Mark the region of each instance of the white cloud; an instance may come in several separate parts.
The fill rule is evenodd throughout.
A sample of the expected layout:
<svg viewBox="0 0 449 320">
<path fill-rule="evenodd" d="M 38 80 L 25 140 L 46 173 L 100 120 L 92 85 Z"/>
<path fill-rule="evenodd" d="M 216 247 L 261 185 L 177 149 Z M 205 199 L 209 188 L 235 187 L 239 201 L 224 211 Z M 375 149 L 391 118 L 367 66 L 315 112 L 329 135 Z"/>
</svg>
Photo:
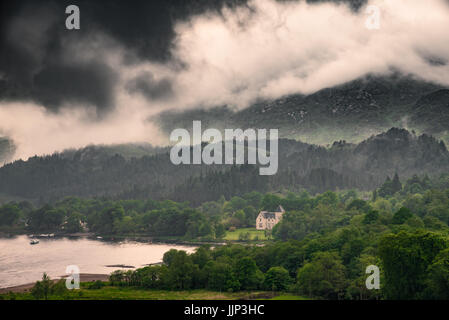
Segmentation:
<svg viewBox="0 0 449 320">
<path fill-rule="evenodd" d="M 270 0 L 258 0 L 250 3 L 251 11 L 242 7 L 235 12 L 227 9 L 222 16 L 210 15 L 199 16 L 184 24 L 180 24 L 177 29 L 178 35 L 174 52 L 177 57 L 185 62 L 190 68 L 178 75 L 179 94 L 190 105 L 231 104 L 244 108 L 258 98 L 273 98 L 292 93 L 309 93 L 355 79 L 368 73 L 387 73 L 393 69 L 431 81 L 449 85 L 449 66 L 438 67 L 430 65 L 423 60 L 422 53 L 449 61 L 449 44 L 447 33 L 449 29 L 449 7 L 443 0 L 371 0 L 368 5 L 377 6 L 381 11 L 380 30 L 370 30 L 365 27 L 368 16 L 363 8 L 357 13 L 352 12 L 347 6 L 331 4 L 310 5 L 304 2 L 277 2 Z"/>
<path fill-rule="evenodd" d="M 369 73 L 386 74 L 393 69 L 426 80 L 449 85 L 449 65 L 431 65 L 423 57 L 449 62 L 449 7 L 444 0 L 373 0 L 368 4 L 379 6 L 381 13 L 380 30 L 368 30 L 365 26 L 367 16 L 362 8 L 357 14 L 345 6 L 328 3 L 311 5 L 301 2 L 276 2 L 272 0 L 255 0 L 248 6 L 252 9 L 223 10 L 222 15 L 208 13 L 176 25 L 177 36 L 172 49 L 173 56 L 187 67 L 183 68 L 169 64 L 165 65 L 145 62 L 135 65 L 123 64 L 126 49 L 102 35 L 94 36 L 95 42 L 66 43 L 68 57 L 85 60 L 100 58 L 118 71 L 121 78 L 115 91 L 117 107 L 113 113 L 98 121 L 90 121 L 88 111 L 78 108 L 66 108 L 57 114 L 45 112 L 43 107 L 29 103 L 0 103 L 0 133 L 9 135 L 18 145 L 17 157 L 26 157 L 94 143 L 118 143 L 146 141 L 158 144 L 166 141 L 147 120 L 158 112 L 169 109 L 185 109 L 201 106 L 205 107 L 226 104 L 242 109 L 259 98 L 277 98 L 283 95 L 298 93 L 308 94 L 324 88 L 350 81 Z M 127 82 L 145 71 L 151 73 L 156 79 L 171 78 L 175 97 L 158 101 L 148 101 L 138 94 L 131 94 L 125 90 Z"/>
</svg>

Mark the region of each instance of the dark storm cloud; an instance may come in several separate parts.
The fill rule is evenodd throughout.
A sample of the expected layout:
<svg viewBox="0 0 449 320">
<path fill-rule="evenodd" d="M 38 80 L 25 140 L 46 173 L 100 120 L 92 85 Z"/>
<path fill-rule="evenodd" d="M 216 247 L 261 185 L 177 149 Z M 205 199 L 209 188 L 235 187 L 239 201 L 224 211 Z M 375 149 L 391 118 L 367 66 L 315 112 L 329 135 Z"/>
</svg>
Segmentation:
<svg viewBox="0 0 449 320">
<path fill-rule="evenodd" d="M 141 0 L 128 1 L 120 0 L 96 1 L 60 1 L 17 0 L 0 2 L 0 100 L 31 100 L 41 103 L 50 110 L 56 111 L 67 102 L 79 102 L 96 107 L 100 114 L 115 107 L 113 97 L 117 76 L 111 67 L 97 59 L 80 62 L 70 58 L 70 49 L 66 44 L 85 40 L 89 35 L 100 32 L 110 37 L 125 49 L 125 57 L 130 57 L 125 63 L 140 63 L 144 61 L 167 62 L 170 58 L 170 48 L 175 35 L 174 30 L 174 23 L 191 15 L 209 10 L 219 10 L 223 5 L 232 6 L 246 2 L 235 0 L 200 0 L 194 1 L 172 0 L 145 1 Z M 171 83 L 167 80 L 157 81 L 141 77 L 131 84 L 131 91 L 142 93 L 148 98 L 160 98 L 171 93 Z M 65 29 L 65 7 L 71 4 L 79 5 L 81 13 L 81 30 L 71 31 Z"/>
<path fill-rule="evenodd" d="M 232 7 L 245 4 L 247 0 L 151 0 L 135 0 L 131 1 L 119 0 L 97 1 L 89 0 L 85 1 L 78 1 L 80 7 L 83 7 L 83 16 L 87 21 L 87 27 L 94 27 L 102 30 L 124 45 L 138 54 L 139 58 L 154 61 L 166 61 L 171 58 L 170 49 L 175 36 L 174 26 L 177 21 L 183 20 L 193 15 L 211 11 L 218 13 L 223 6 Z"/>
<path fill-rule="evenodd" d="M 101 112 L 113 104 L 113 97 L 112 93 L 117 77 L 116 73 L 109 67 L 101 62 L 92 61 L 83 64 L 73 65 L 53 65 L 45 68 L 37 74 L 34 78 L 35 91 L 34 95 L 37 100 L 44 105 L 50 108 L 56 108 L 65 102 L 90 104 L 97 107 Z"/>
<path fill-rule="evenodd" d="M 83 31 L 78 33 L 70 32 L 65 29 L 65 9 L 63 2 L 43 1 L 16 1 L 7 5 L 2 2 L 2 25 L 0 43 L 2 47 L 0 55 L 0 98 L 7 100 L 30 100 L 40 103 L 49 110 L 56 111 L 66 103 L 79 102 L 86 106 L 94 106 L 99 114 L 113 107 L 114 86 L 117 79 L 116 73 L 103 62 L 93 59 L 89 61 L 78 61 L 71 56 L 70 48 L 66 44 L 75 43 L 89 33 Z"/>
<path fill-rule="evenodd" d="M 149 100 L 159 99 L 169 97 L 173 93 L 172 86 L 170 80 L 165 78 L 160 80 L 156 80 L 152 74 L 148 72 L 144 72 L 136 78 L 131 81 L 127 84 L 127 90 L 131 93 L 139 93 L 146 97 Z"/>
<path fill-rule="evenodd" d="M 41 56 L 47 55 L 41 51 L 48 51 L 44 47 L 48 45 L 50 39 L 47 36 L 49 29 L 54 22 L 54 18 L 56 14 L 55 8 L 51 3 L 41 6 L 30 1 L 5 1 L 1 3 L 0 12 L 0 71 L 3 75 L 3 81 L 9 83 L 3 83 L 3 87 L 12 90 L 18 86 L 25 92 L 29 92 L 33 83 L 32 82 L 33 73 L 37 70 L 42 62 Z"/>
<path fill-rule="evenodd" d="M 354 11 L 358 11 L 365 3 L 366 5 L 367 0 L 307 0 L 308 3 L 313 3 L 318 4 L 328 2 L 333 2 L 338 4 L 342 4 L 349 5 Z M 284 1 L 293 1 L 291 0 L 281 0 Z"/>
<path fill-rule="evenodd" d="M 0 3 L 0 99 L 15 100 L 30 100 L 42 103 L 49 110 L 57 110 L 67 102 L 80 102 L 94 106 L 102 113 L 114 108 L 114 93 L 116 81 L 116 75 L 107 64 L 98 59 L 81 63 L 73 63 L 73 59 L 66 59 L 71 53 L 67 45 L 77 40 L 84 41 L 92 34 L 101 33 L 109 37 L 124 49 L 124 64 L 137 64 L 148 61 L 170 64 L 173 41 L 175 37 L 174 27 L 177 22 L 186 20 L 193 15 L 209 12 L 220 14 L 223 7 L 234 8 L 247 5 L 247 0 L 135 0 L 131 1 L 119 0 L 97 1 L 91 0 L 61 0 L 7 0 Z M 146 80 L 142 77 L 130 84 L 130 92 L 138 92 L 150 99 L 164 97 L 171 94 L 171 85 L 168 80 L 156 81 L 151 78 Z M 79 5 L 81 13 L 81 30 L 71 31 L 65 29 L 65 7 L 71 4 Z M 349 2 L 356 8 L 366 1 L 333 0 L 337 2 Z M 308 2 L 323 2 L 318 0 L 308 0 Z"/>
</svg>

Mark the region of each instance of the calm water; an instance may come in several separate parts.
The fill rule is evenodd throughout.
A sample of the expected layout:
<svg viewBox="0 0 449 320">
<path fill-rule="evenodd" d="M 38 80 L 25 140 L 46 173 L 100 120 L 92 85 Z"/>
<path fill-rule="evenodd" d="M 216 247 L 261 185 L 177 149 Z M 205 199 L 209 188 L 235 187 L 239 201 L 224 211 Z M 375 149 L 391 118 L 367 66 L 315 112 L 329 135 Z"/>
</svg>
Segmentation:
<svg viewBox="0 0 449 320">
<path fill-rule="evenodd" d="M 36 245 L 29 245 L 30 239 L 25 235 L 9 239 L 0 238 L 0 288 L 30 283 L 40 279 L 45 271 L 51 277 L 55 278 L 65 275 L 67 265 L 77 265 L 82 273 L 89 273 L 108 274 L 119 268 L 110 268 L 105 265 L 124 265 L 142 267 L 146 264 L 160 262 L 164 253 L 172 248 L 189 252 L 193 252 L 196 247 L 162 244 L 151 244 L 128 241 L 120 242 L 109 242 L 93 240 L 85 238 L 71 239 L 66 238 L 48 239 L 39 239 L 40 243 Z"/>
</svg>

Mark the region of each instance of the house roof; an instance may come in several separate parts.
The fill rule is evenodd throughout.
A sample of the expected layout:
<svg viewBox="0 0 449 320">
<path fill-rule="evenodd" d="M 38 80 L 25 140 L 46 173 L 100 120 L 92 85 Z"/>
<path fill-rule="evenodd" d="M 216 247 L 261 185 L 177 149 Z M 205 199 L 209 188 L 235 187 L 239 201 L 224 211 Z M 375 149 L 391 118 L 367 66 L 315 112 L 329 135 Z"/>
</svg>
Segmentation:
<svg viewBox="0 0 449 320">
<path fill-rule="evenodd" d="M 284 207 L 283 209 L 282 205 L 279 205 L 276 210 L 276 212 L 285 212 Z"/>
<path fill-rule="evenodd" d="M 279 205 L 276 210 L 277 211 L 272 212 L 262 211 L 258 214 L 261 215 L 266 219 L 270 219 L 269 218 L 275 219 L 276 217 L 276 213 L 283 213 L 285 212 L 284 208 L 280 205 Z"/>
<path fill-rule="evenodd" d="M 269 212 L 262 212 L 265 219 L 272 218 L 270 219 L 275 219 L 276 217 L 275 213 Z"/>
</svg>

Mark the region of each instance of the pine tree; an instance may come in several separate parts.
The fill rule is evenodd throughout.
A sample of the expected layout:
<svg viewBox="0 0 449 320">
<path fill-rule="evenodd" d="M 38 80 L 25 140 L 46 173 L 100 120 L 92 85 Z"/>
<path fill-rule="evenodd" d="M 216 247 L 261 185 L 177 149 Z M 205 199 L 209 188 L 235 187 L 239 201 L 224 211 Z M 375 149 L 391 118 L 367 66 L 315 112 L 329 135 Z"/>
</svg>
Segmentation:
<svg viewBox="0 0 449 320">
<path fill-rule="evenodd" d="M 400 181 L 397 173 L 395 173 L 392 183 L 392 194 L 393 194 L 402 190 L 402 185 Z"/>
</svg>

